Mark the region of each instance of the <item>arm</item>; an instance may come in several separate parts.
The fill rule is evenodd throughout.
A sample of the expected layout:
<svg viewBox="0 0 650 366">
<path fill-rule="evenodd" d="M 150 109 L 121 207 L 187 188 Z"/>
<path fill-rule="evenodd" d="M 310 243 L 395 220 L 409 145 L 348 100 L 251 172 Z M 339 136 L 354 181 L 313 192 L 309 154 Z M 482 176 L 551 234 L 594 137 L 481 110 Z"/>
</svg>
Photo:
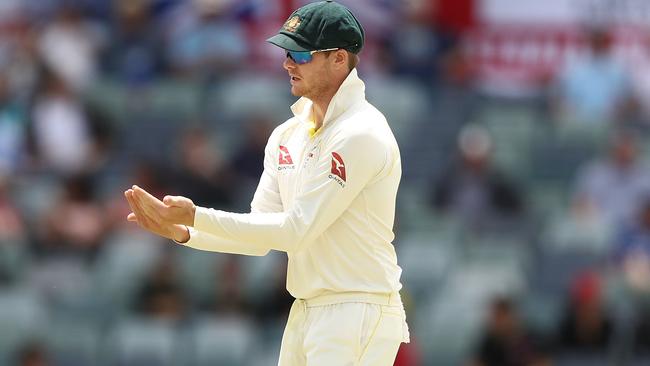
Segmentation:
<svg viewBox="0 0 650 366">
<path fill-rule="evenodd" d="M 176 197 L 166 196 L 163 203 L 138 187 L 125 191 L 125 195 L 133 212 L 126 218 L 130 221 L 137 222 L 139 226 L 155 234 L 196 249 L 208 251 L 237 254 L 260 256 L 266 255 L 269 251 L 257 246 L 251 246 L 236 240 L 225 240 L 181 224 L 173 224 L 162 218 L 161 213 L 170 208 L 169 203 L 174 202 L 174 208 L 191 210 L 194 206 L 191 200 L 184 197 Z M 146 200 L 133 198 L 136 191 L 146 194 Z"/>
<path fill-rule="evenodd" d="M 274 160 L 276 145 L 271 138 L 265 149 L 264 166 L 263 172 L 251 203 L 251 212 L 255 213 L 274 212 L 281 212 L 283 208 L 279 191 Z M 188 232 L 189 236 L 180 242 L 190 247 L 201 250 L 222 252 L 226 253 L 261 256 L 266 255 L 269 249 L 255 245 L 249 245 L 244 241 L 236 239 L 226 239 L 215 236 L 195 228 L 190 228 Z M 192 223 L 195 215 L 192 215 Z"/>
<path fill-rule="evenodd" d="M 190 239 L 183 243 L 179 241 L 179 243 L 192 248 L 205 251 L 256 256 L 265 256 L 270 250 L 256 246 L 252 246 L 237 240 L 226 240 L 190 227 L 189 226 L 188 231 Z"/>
<path fill-rule="evenodd" d="M 128 220 L 136 222 L 143 228 L 157 235 L 174 240 L 178 243 L 200 250 L 238 254 L 262 256 L 268 253 L 269 249 L 265 249 L 258 246 L 251 246 L 237 239 L 231 240 L 220 238 L 192 228 L 188 228 L 193 221 L 196 207 L 190 199 L 179 196 L 166 196 L 162 202 L 139 187 L 133 185 L 133 189 L 126 190 L 125 195 L 133 212 L 128 216 Z M 273 156 L 275 143 L 269 142 L 265 151 L 264 170 L 251 205 L 251 212 L 278 212 L 283 210 L 276 177 Z"/>
<path fill-rule="evenodd" d="M 240 240 L 252 246 L 267 250 L 271 249 L 288 252 L 298 251 L 323 233 L 348 207 L 366 185 L 384 168 L 395 168 L 394 164 L 386 165 L 389 153 L 382 142 L 368 134 L 358 134 L 335 142 L 324 147 L 323 151 L 303 183 L 301 192 L 296 199 L 293 206 L 283 212 L 268 213 L 262 212 L 239 214 L 197 207 L 193 225 L 195 229 L 226 240 Z M 345 170 L 345 181 L 331 173 L 334 169 Z M 333 151 L 344 160 L 342 167 L 334 159 Z"/>
<path fill-rule="evenodd" d="M 254 212 L 246 214 L 239 214 L 198 207 L 191 213 L 172 204 L 162 207 L 151 207 L 151 214 L 156 221 L 192 226 L 198 231 L 212 236 L 215 241 L 213 251 L 219 251 L 219 242 L 228 243 L 227 248 L 232 248 L 231 242 L 245 243 L 246 252 L 265 253 L 271 249 L 288 252 L 296 252 L 319 236 L 345 211 L 365 186 L 383 171 L 389 171 L 397 167 L 397 159 L 388 159 L 391 154 L 384 144 L 373 136 L 365 134 L 358 134 L 344 139 L 340 139 L 324 147 L 323 152 L 302 184 L 302 188 L 292 207 L 282 212 Z M 135 187 L 134 192 L 140 202 L 145 206 L 158 201 L 142 189 Z M 254 198 L 254 204 L 264 208 L 264 200 Z M 266 207 L 280 207 L 277 202 L 270 201 Z M 344 179 L 339 178 L 333 172 L 336 168 L 339 173 Z M 336 163 L 334 152 L 342 161 Z M 278 186 L 271 184 L 271 190 Z"/>
</svg>

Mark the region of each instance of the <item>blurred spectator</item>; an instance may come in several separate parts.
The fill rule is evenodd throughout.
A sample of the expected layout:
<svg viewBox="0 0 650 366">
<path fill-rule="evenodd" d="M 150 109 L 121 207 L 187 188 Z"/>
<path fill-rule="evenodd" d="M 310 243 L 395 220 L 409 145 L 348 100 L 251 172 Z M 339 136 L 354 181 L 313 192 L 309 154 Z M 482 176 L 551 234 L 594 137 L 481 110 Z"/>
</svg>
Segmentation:
<svg viewBox="0 0 650 366">
<path fill-rule="evenodd" d="M 585 215 L 594 215 L 601 218 L 603 223 L 614 227 L 635 221 L 634 216 L 638 210 L 643 198 L 650 190 L 650 169 L 638 160 L 638 145 L 635 137 L 630 132 L 622 132 L 612 136 L 609 146 L 609 153 L 607 157 L 595 159 L 584 166 L 576 178 L 574 200 L 576 205 L 584 206 L 579 213 Z"/>
<path fill-rule="evenodd" d="M 558 350 L 563 353 L 580 354 L 605 354 L 611 345 L 613 338 L 614 328 L 613 321 L 606 311 L 602 291 L 602 282 L 597 274 L 589 272 L 576 277 L 572 285 L 568 306 L 561 324 L 558 340 Z"/>
<path fill-rule="evenodd" d="M 137 309 L 144 315 L 155 319 L 166 320 L 174 323 L 183 320 L 187 309 L 186 298 L 181 284 L 179 278 L 176 259 L 170 250 L 163 255 L 145 280 L 135 301 Z"/>
<path fill-rule="evenodd" d="M 15 358 L 15 366 L 46 366 L 53 365 L 50 361 L 48 353 L 45 347 L 41 344 L 37 342 L 28 342 L 20 347 L 16 353 Z"/>
<path fill-rule="evenodd" d="M 434 207 L 444 212 L 457 216 L 471 230 L 478 231 L 489 230 L 493 228 L 502 228 L 502 224 L 511 227 L 510 223 L 518 222 L 524 212 L 523 202 L 517 187 L 500 173 L 495 167 L 491 166 L 492 140 L 486 131 L 479 127 L 469 125 L 460 132 L 458 146 L 461 157 L 442 175 L 442 179 L 435 184 L 431 197 L 431 201 Z"/>
<path fill-rule="evenodd" d="M 112 40 L 103 59 L 105 71 L 111 76 L 119 81 L 125 82 L 130 85 L 140 85 L 154 80 L 164 69 L 164 58 L 162 57 L 163 39 L 151 14 L 151 0 L 115 0 L 114 5 L 114 17 L 113 28 L 110 35 Z"/>
<path fill-rule="evenodd" d="M 584 250 L 593 254 L 607 255 L 610 248 L 610 242 L 612 234 L 614 228 L 606 222 L 602 216 L 596 213 L 586 200 L 573 200 L 568 210 L 563 210 L 553 215 L 549 219 L 549 224 L 543 236 L 544 242 L 549 244 L 560 250 L 575 249 Z"/>
<path fill-rule="evenodd" d="M 131 164 L 129 173 L 124 177 L 126 181 L 131 182 L 141 187 L 147 187 L 148 192 L 161 200 L 168 191 L 167 182 L 163 180 L 161 169 L 152 162 L 144 160 L 137 160 Z M 113 182 L 109 182 L 111 192 L 108 194 L 108 198 L 106 204 L 106 214 L 105 219 L 109 228 L 114 231 L 126 230 L 129 231 L 138 229 L 127 222 L 125 218 L 131 211 L 124 197 L 124 186 L 119 186 L 124 183 L 120 180 L 119 184 Z"/>
<path fill-rule="evenodd" d="M 529 335 L 521 323 L 514 305 L 510 300 L 502 298 L 494 301 L 491 306 L 487 326 L 470 366 L 551 366 L 550 362 L 539 342 Z"/>
<path fill-rule="evenodd" d="M 394 71 L 397 75 L 407 76 L 429 85 L 436 81 L 443 57 L 455 45 L 455 39 L 451 34 L 444 32 L 439 32 L 432 19 L 432 8 L 436 7 L 435 2 L 415 1 L 409 2 L 400 9 L 402 13 L 402 19 L 392 32 L 389 41 L 392 56 Z"/>
<path fill-rule="evenodd" d="M 241 317 L 245 317 L 249 313 L 248 309 L 250 305 L 243 292 L 241 284 L 243 271 L 240 260 L 236 256 L 228 255 L 223 266 L 219 266 L 219 271 L 215 271 L 214 289 L 215 287 L 214 298 L 210 300 L 208 307 L 213 313 L 220 316 Z"/>
<path fill-rule="evenodd" d="M 632 60 L 630 67 L 632 75 L 631 79 L 634 95 L 634 100 L 640 108 L 641 116 L 642 120 L 646 125 L 650 125 L 650 31 L 646 31 L 646 32 L 640 54 Z"/>
<path fill-rule="evenodd" d="M 271 122 L 263 117 L 257 117 L 246 126 L 246 135 L 243 142 L 235 152 L 232 159 L 232 164 L 233 170 L 240 179 L 246 180 L 255 184 L 259 181 L 263 168 L 264 149 L 268 138 L 272 131 L 272 126 Z"/>
<path fill-rule="evenodd" d="M 644 199 L 636 220 L 634 220 L 620 229 L 614 244 L 614 257 L 628 285 L 637 292 L 650 294 L 650 195 Z"/>
<path fill-rule="evenodd" d="M 101 26 L 97 23 L 85 18 L 81 9 L 68 1 L 59 10 L 55 17 L 54 21 L 47 25 L 41 34 L 39 42 L 39 47 L 42 59 L 49 68 L 58 75 L 73 89 L 77 91 L 85 89 L 88 85 L 94 81 L 96 70 L 97 56 L 104 42 Z"/>
<path fill-rule="evenodd" d="M 226 208 L 232 206 L 233 179 L 230 169 L 220 151 L 213 145 L 209 135 L 202 129 L 191 129 L 185 132 L 180 142 L 179 161 L 176 173 L 170 183 L 173 189 L 193 198 L 198 206 Z"/>
<path fill-rule="evenodd" d="M 7 70 L 0 69 L 0 176 L 13 173 L 19 166 L 23 158 L 26 138 L 26 119 L 25 112 L 20 104 L 14 99 L 9 90 Z"/>
<path fill-rule="evenodd" d="M 623 63 L 612 52 L 612 36 L 608 29 L 592 29 L 587 33 L 588 50 L 584 55 L 574 60 L 570 60 L 560 73 L 557 83 L 556 108 L 561 120 L 572 121 L 590 124 L 600 124 L 618 119 L 629 104 L 631 93 L 629 75 Z"/>
<path fill-rule="evenodd" d="M 286 288 L 287 261 L 283 260 L 277 264 L 269 276 L 272 280 L 263 298 L 255 304 L 257 308 L 256 313 L 258 317 L 262 322 L 267 323 L 271 322 L 280 318 L 284 318 L 290 309 L 294 299 L 288 292 Z"/>
<path fill-rule="evenodd" d="M 36 31 L 30 28 L 26 28 L 18 34 L 15 39 L 15 43 L 12 49 L 8 67 L 8 76 L 11 93 L 21 102 L 27 104 L 28 100 L 36 94 L 39 81 L 39 68 L 42 64 L 42 60 L 38 57 L 38 36 Z"/>
<path fill-rule="evenodd" d="M 21 213 L 18 208 L 14 203 L 9 186 L 11 182 L 8 178 L 0 175 L 0 244 L 17 240 L 27 239 L 27 228 L 23 220 Z"/>
<path fill-rule="evenodd" d="M 107 223 L 105 219 L 103 207 L 95 195 L 93 181 L 89 175 L 78 175 L 65 179 L 62 194 L 49 212 L 45 214 L 44 237 L 42 241 L 43 254 L 69 254 L 87 256 L 92 259 L 102 243 L 107 233 Z"/>
<path fill-rule="evenodd" d="M 37 34 L 35 25 L 30 23 L 24 8 L 26 4 L 21 0 L 5 0 L 0 3 L 0 66 L 6 74 L 10 93 L 17 99 L 24 103 L 32 95 L 37 79 L 37 67 L 40 62 L 37 44 Z"/>
<path fill-rule="evenodd" d="M 24 1 L 20 0 L 6 0 L 1 3 L 0 8 L 0 24 L 3 28 L 11 25 L 18 20 L 21 21 L 24 10 Z"/>
<path fill-rule="evenodd" d="M 46 70 L 43 77 L 42 86 L 34 102 L 32 113 L 32 123 L 31 130 L 37 161 L 43 168 L 65 175 L 78 173 L 93 168 L 102 161 L 106 146 L 107 132 L 99 119 L 91 118 L 82 102 L 70 87 L 59 77 L 55 74 Z"/>
<path fill-rule="evenodd" d="M 235 2 L 231 0 L 194 0 L 179 10 L 179 18 L 173 23 L 175 28 L 171 29 L 169 51 L 169 58 L 174 70 L 183 74 L 202 76 L 221 76 L 240 69 L 243 65 L 242 61 L 250 51 L 248 46 L 245 30 L 242 23 L 232 18 L 231 10 Z"/>
<path fill-rule="evenodd" d="M 161 199 L 168 190 L 169 192 L 168 181 L 164 179 L 164 169 L 152 161 L 146 160 L 138 160 L 131 167 L 131 177 L 128 181 L 142 187 L 148 187 L 147 191 L 153 195 Z"/>
</svg>

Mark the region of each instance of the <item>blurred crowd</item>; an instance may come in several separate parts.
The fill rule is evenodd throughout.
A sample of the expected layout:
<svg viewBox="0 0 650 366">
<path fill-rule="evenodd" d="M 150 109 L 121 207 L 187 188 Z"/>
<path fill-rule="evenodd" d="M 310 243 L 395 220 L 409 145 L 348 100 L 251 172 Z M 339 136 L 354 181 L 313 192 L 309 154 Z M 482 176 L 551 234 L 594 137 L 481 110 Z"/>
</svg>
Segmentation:
<svg viewBox="0 0 650 366">
<path fill-rule="evenodd" d="M 253 258 L 194 251 L 150 236 L 125 221 L 129 210 L 121 192 L 134 183 L 157 195 L 178 194 L 192 198 L 197 205 L 246 212 L 261 170 L 265 143 L 273 127 L 290 116 L 291 97 L 281 51 L 264 42 L 303 1 L 257 0 L 4 0 L 0 2 L 0 365 L 270 365 L 276 363 L 282 327 L 292 300 L 284 288 L 286 259 L 281 255 Z M 474 24 L 464 11 L 469 1 L 363 1 L 345 1 L 359 16 L 368 36 L 359 67 L 370 100 L 387 115 L 402 149 L 404 169 L 396 227 L 398 259 L 403 268 L 404 295 L 414 342 L 401 348 L 396 365 L 536 366 L 541 365 L 640 365 L 650 361 L 650 162 L 650 28 L 644 53 L 630 59 L 617 54 L 612 30 L 604 25 L 582 28 L 582 48 L 542 82 L 540 94 L 505 98 L 475 87 L 476 69 L 465 51 L 465 34 Z"/>
</svg>

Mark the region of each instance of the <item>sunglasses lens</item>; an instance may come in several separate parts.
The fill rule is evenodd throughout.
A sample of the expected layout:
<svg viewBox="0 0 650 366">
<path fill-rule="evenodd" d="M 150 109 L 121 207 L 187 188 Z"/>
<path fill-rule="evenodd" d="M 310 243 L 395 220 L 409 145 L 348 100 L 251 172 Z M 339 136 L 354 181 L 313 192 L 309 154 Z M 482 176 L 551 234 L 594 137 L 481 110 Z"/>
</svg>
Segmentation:
<svg viewBox="0 0 650 366">
<path fill-rule="evenodd" d="M 300 64 L 304 64 L 309 62 L 312 60 L 312 56 L 310 52 L 306 52 L 288 51 L 287 53 L 287 57 L 291 58 L 295 63 Z"/>
</svg>

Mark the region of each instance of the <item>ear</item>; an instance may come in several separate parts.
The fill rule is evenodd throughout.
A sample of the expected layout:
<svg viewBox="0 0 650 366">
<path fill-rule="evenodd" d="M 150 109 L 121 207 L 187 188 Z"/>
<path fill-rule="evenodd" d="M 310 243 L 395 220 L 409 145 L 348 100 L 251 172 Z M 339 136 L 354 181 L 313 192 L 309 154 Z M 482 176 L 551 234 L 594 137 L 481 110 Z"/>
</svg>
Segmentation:
<svg viewBox="0 0 650 366">
<path fill-rule="evenodd" d="M 334 52 L 334 56 L 333 60 L 335 69 L 343 69 L 347 70 L 348 66 L 348 55 L 346 51 L 342 49 L 339 49 Z"/>
</svg>

